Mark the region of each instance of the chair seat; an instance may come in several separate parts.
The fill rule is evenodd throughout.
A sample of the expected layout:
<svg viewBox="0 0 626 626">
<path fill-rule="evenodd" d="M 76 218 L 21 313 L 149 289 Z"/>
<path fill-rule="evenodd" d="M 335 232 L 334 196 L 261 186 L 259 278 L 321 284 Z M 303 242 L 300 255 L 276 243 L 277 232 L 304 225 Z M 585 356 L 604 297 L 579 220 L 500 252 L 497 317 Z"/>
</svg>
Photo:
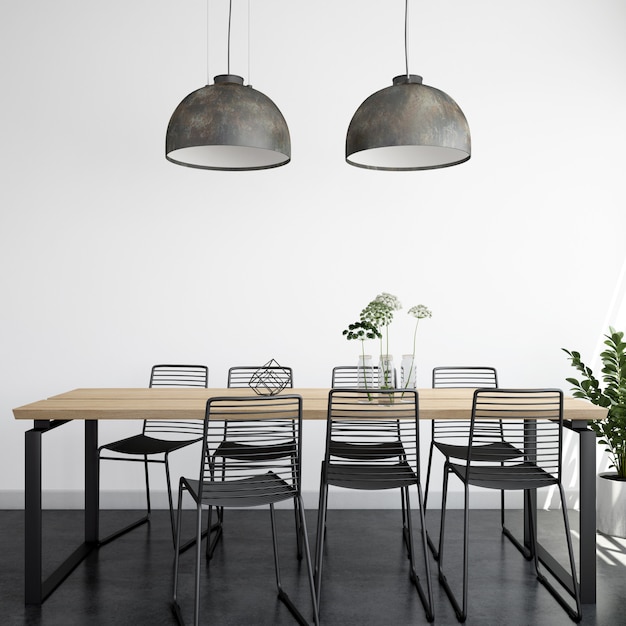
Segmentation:
<svg viewBox="0 0 626 626">
<path fill-rule="evenodd" d="M 352 464 L 331 462 L 324 463 L 326 474 L 326 480 L 328 484 L 351 489 L 374 490 L 392 489 L 411 486 L 417 484 L 417 476 L 408 464 L 402 463 L 386 465 L 374 464 Z"/>
<path fill-rule="evenodd" d="M 201 441 L 201 438 L 182 440 L 177 441 L 173 440 L 163 440 L 147 436 L 143 434 L 139 434 L 131 437 L 101 446 L 100 448 L 115 452 L 132 455 L 149 455 L 163 453 L 167 453 L 179 449 L 196 442 Z"/>
<path fill-rule="evenodd" d="M 238 480 L 214 481 L 204 481 L 202 491 L 202 504 L 223 507 L 244 507 L 265 505 L 295 498 L 298 494 L 295 488 L 291 486 L 276 474 L 270 471 L 265 474 L 253 476 Z M 194 500 L 198 501 L 200 481 L 184 479 L 186 486 Z"/>
<path fill-rule="evenodd" d="M 402 444 L 397 441 L 361 444 L 331 441 L 329 448 L 331 456 L 357 460 L 378 460 L 395 457 L 400 457 L 405 455 L 405 450 Z"/>
<path fill-rule="evenodd" d="M 244 444 L 225 440 L 216 448 L 213 457 L 221 457 L 238 460 L 273 460 L 288 457 L 296 452 L 295 442 L 281 444 L 259 445 Z"/>
<path fill-rule="evenodd" d="M 482 467 L 478 466 L 472 466 L 469 473 L 469 477 L 466 477 L 467 470 L 466 466 L 452 463 L 448 464 L 454 473 L 463 481 L 475 486 L 486 488 L 502 490 L 516 490 L 535 489 L 551 485 L 559 484 L 557 479 L 533 463 L 525 462 L 517 465 L 501 467 L 497 466 Z"/>
<path fill-rule="evenodd" d="M 523 452 L 514 446 L 507 442 L 498 442 L 482 445 L 474 445 L 472 449 L 471 461 L 490 461 L 494 462 L 510 460 L 523 456 Z M 442 443 L 441 441 L 435 441 L 434 446 L 444 454 L 447 458 L 462 459 L 468 460 L 468 449 L 467 445 L 458 445 Z"/>
</svg>

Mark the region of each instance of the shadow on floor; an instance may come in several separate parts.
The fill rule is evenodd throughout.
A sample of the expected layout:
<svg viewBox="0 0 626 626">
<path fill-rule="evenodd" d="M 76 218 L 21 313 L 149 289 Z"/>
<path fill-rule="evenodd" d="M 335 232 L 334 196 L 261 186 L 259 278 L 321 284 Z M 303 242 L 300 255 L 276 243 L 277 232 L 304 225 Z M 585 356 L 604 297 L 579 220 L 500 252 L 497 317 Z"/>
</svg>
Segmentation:
<svg viewBox="0 0 626 626">
<path fill-rule="evenodd" d="M 173 566 L 173 552 L 167 511 L 156 511 L 150 525 L 145 525 L 90 555 L 40 608 L 23 605 L 23 511 L 0 511 L 0 610 L 3 624 L 43 626 L 176 624 L 170 609 Z M 408 576 L 408 562 L 402 547 L 400 510 L 329 510 L 325 555 L 321 614 L 322 624 L 347 626 L 426 624 L 423 608 Z M 210 567 L 202 572 L 201 596 L 203 624 L 277 626 L 296 623 L 276 595 L 268 510 L 226 511 L 225 534 Z M 469 625 L 556 626 L 573 624 L 557 603 L 535 579 L 533 568 L 499 532 L 499 511 L 472 511 L 471 520 Z M 621 624 L 626 614 L 626 540 L 598 535 L 598 603 L 583 606 L 583 625 Z M 277 510 L 283 585 L 306 616 L 311 615 L 305 570 L 296 559 L 292 511 Z M 83 517 L 80 511 L 44 511 L 45 568 L 47 572 L 80 541 Z M 451 511 L 447 574 L 454 584 L 460 581 L 458 551 L 461 540 L 461 511 Z M 565 555 L 558 512 L 541 512 L 540 525 L 543 541 L 557 552 Z M 193 556 L 190 551 L 181 557 L 181 604 L 187 620 L 192 618 Z M 436 564 L 432 561 L 436 624 L 458 624 L 436 576 Z M 111 528 L 133 518 L 135 511 L 104 511 L 101 525 Z M 521 527 L 521 511 L 511 511 L 508 522 L 513 527 Z M 438 511 L 429 512 L 428 525 L 436 535 Z M 315 530 L 315 511 L 306 512 L 310 534 Z M 185 519 L 184 532 L 192 535 L 192 512 Z M 571 524 L 576 535 L 577 513 L 571 512 Z"/>
</svg>

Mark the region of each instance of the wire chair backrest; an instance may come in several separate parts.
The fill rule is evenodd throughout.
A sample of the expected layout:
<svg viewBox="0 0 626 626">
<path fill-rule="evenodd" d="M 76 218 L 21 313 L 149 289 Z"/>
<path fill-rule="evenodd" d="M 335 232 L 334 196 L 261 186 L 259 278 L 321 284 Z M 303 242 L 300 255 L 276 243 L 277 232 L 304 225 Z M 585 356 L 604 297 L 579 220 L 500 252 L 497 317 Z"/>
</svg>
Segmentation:
<svg viewBox="0 0 626 626">
<path fill-rule="evenodd" d="M 293 388 L 293 373 L 291 367 L 275 366 L 235 366 L 230 368 L 228 372 L 227 383 L 227 388 L 245 388 L 249 387 L 253 377 L 261 371 L 267 372 L 268 376 L 266 378 L 268 386 L 272 386 L 272 380 L 276 382 L 275 386 L 280 386 L 284 388 Z"/>
<path fill-rule="evenodd" d="M 381 367 L 377 365 L 371 366 L 337 366 L 332 369 L 331 388 L 381 388 L 381 381 L 383 377 Z M 393 380 L 392 382 L 394 389 L 397 385 L 397 373 L 395 367 L 392 372 Z"/>
<path fill-rule="evenodd" d="M 331 388 L 379 388 L 379 374 L 380 370 L 379 366 L 337 366 L 332 369 Z"/>
<path fill-rule="evenodd" d="M 418 455 L 419 451 L 418 403 L 418 393 L 414 390 L 386 390 L 334 389 L 329 392 L 325 457 L 326 461 L 336 466 L 344 464 L 369 469 L 376 475 L 376 467 L 394 467 L 400 464 L 411 469 L 417 482 L 419 475 Z M 385 488 L 382 482 L 379 488 Z"/>
<path fill-rule="evenodd" d="M 493 367 L 475 366 L 441 366 L 433 368 L 432 375 L 432 387 L 448 389 L 467 388 L 498 388 L 497 370 Z M 432 427 L 433 440 L 438 441 L 447 440 L 446 443 L 466 445 L 469 432 L 470 424 L 468 420 L 433 420 Z M 453 431 L 455 436 L 450 435 Z"/>
<path fill-rule="evenodd" d="M 170 365 L 162 364 L 153 366 L 151 372 L 149 387 L 208 387 L 208 368 L 203 365 Z"/>
<path fill-rule="evenodd" d="M 507 467 L 525 465 L 537 467 L 546 475 L 553 477 L 557 482 L 561 478 L 561 461 L 563 414 L 563 392 L 558 389 L 478 389 L 474 393 L 470 431 L 470 446 L 467 464 L 472 466 L 495 465 L 500 470 Z M 498 445 L 503 438 L 509 445 L 523 453 L 523 455 L 502 455 Z"/>
<path fill-rule="evenodd" d="M 432 377 L 432 388 L 498 388 L 498 383 L 497 372 L 495 368 L 491 367 L 471 366 L 444 366 L 433 368 Z"/>
<path fill-rule="evenodd" d="M 302 397 L 294 393 L 275 396 L 218 397 L 207 400 L 204 425 L 203 446 L 200 481 L 211 483 L 211 490 L 207 490 L 203 500 L 208 501 L 215 489 L 223 494 L 232 493 L 232 506 L 237 506 L 239 499 L 259 499 L 264 502 L 277 501 L 291 498 L 300 493 L 301 457 Z"/>
<path fill-rule="evenodd" d="M 208 388 L 208 367 L 203 365 L 159 364 L 152 366 L 149 385 L 150 388 L 163 387 L 185 387 Z M 203 428 L 203 420 L 144 420 L 143 433 L 151 436 L 160 435 L 169 440 L 178 440 L 182 441 L 198 439 L 202 436 Z"/>
</svg>

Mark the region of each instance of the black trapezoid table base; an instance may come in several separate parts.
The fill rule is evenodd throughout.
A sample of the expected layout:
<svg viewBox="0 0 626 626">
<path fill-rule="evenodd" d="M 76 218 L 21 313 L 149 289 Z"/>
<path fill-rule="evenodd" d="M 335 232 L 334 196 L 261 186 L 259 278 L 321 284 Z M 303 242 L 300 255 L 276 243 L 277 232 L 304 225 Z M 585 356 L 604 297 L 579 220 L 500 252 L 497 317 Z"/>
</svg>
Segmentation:
<svg viewBox="0 0 626 626">
<path fill-rule="evenodd" d="M 34 428 L 25 432 L 25 605 L 41 605 L 87 556 L 98 548 L 98 521 L 97 517 L 98 497 L 97 450 L 97 421 L 85 421 L 85 504 L 84 541 L 44 579 L 43 574 L 43 530 L 42 507 L 42 438 L 44 434 L 68 423 L 68 420 L 35 420 Z"/>
<path fill-rule="evenodd" d="M 35 420 L 33 428 L 25 432 L 25 559 L 24 596 L 26 605 L 41 605 L 88 556 L 94 551 L 133 529 L 149 521 L 147 516 L 136 521 L 99 541 L 99 495 L 98 472 L 98 420 L 84 420 L 84 449 L 85 478 L 84 489 L 84 539 L 45 579 L 43 573 L 43 551 L 42 468 L 42 436 L 59 427 L 71 422 L 71 420 Z M 216 531 L 215 543 L 219 538 L 221 529 L 216 526 L 203 532 L 203 538 L 210 532 Z M 195 544 L 195 537 L 181 546 L 181 553 Z"/>
</svg>

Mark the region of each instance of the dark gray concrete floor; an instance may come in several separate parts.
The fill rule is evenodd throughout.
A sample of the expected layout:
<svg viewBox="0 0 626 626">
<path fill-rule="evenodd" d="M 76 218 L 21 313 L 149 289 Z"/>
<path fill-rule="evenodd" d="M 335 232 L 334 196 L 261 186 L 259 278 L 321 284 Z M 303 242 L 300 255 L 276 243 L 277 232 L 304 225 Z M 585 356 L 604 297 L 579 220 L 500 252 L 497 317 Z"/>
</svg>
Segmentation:
<svg viewBox="0 0 626 626">
<path fill-rule="evenodd" d="M 173 553 L 167 511 L 155 511 L 152 522 L 93 552 L 41 607 L 23 606 L 23 511 L 0 511 L 0 624 L 44 626 L 176 624 L 170 608 L 173 567 Z M 423 608 L 408 576 L 408 568 L 400 533 L 400 512 L 387 510 L 329 510 L 323 581 L 321 616 L 323 624 L 343 626 L 426 624 Z M 276 599 L 269 518 L 266 510 L 226 511 L 225 535 L 208 570 L 202 570 L 202 623 L 224 625 L 276 625 L 296 623 L 284 605 Z M 533 568 L 499 531 L 499 511 L 471 511 L 471 524 L 469 625 L 568 625 L 573 623 L 546 590 L 535 579 Z M 626 623 L 626 541 L 598 536 L 598 604 L 584 606 L 583 624 L 608 626 Z M 284 588 L 308 618 L 311 614 L 305 568 L 296 561 L 292 511 L 277 511 L 281 541 L 280 552 Z M 47 571 L 73 548 L 82 530 L 82 513 L 75 511 L 44 511 Z M 460 561 L 455 553 L 460 545 L 461 511 L 451 511 L 447 574 L 453 582 L 459 582 Z M 181 556 L 181 607 L 186 618 L 191 621 L 193 596 L 193 551 Z M 564 554 L 559 513 L 540 513 L 541 537 L 559 554 Z M 435 564 L 432 560 L 436 624 L 457 624 L 454 613 L 437 581 Z M 103 532 L 133 517 L 133 511 L 104 511 Z M 313 549 L 316 511 L 306 512 Z M 521 512 L 511 511 L 511 527 L 520 528 Z M 193 512 L 188 511 L 184 527 L 187 534 L 191 532 Z M 436 510 L 428 520 L 436 530 L 438 515 Z M 571 513 L 571 521 L 575 533 L 577 514 Z M 417 560 L 423 570 L 420 551 Z"/>
</svg>

